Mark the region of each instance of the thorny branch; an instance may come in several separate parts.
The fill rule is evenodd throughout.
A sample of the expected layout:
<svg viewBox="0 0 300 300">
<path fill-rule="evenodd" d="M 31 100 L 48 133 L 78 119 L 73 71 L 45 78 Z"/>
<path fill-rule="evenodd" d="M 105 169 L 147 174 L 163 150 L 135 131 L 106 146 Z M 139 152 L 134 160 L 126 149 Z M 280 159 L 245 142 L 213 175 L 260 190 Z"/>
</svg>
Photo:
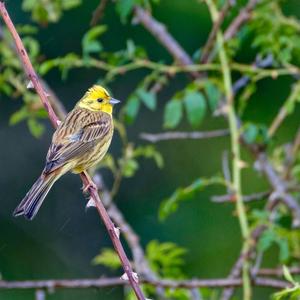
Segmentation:
<svg viewBox="0 0 300 300">
<path fill-rule="evenodd" d="M 100 173 L 96 173 L 93 178 L 96 184 L 99 191 L 101 192 L 103 201 L 109 215 L 115 224 L 120 230 L 123 234 L 126 241 L 132 253 L 134 264 L 136 270 L 143 278 L 151 280 L 157 280 L 159 279 L 156 275 L 151 269 L 148 263 L 143 250 L 139 242 L 139 238 L 133 229 L 128 223 L 118 208 L 113 202 L 112 195 L 107 189 L 105 185 L 102 177 Z M 163 292 L 161 288 L 157 288 L 157 294 L 163 298 Z"/>
<path fill-rule="evenodd" d="M 83 182 L 84 186 L 88 187 L 91 196 L 95 203 L 97 209 L 107 229 L 117 253 L 122 263 L 124 270 L 128 277 L 128 279 L 136 295 L 137 299 L 144 300 L 145 298 L 139 286 L 137 281 L 134 277 L 132 269 L 115 229 L 114 225 L 110 219 L 101 201 L 97 191 L 94 187 L 95 186 L 86 172 L 79 174 Z M 44 106 L 48 113 L 50 121 L 55 128 L 59 125 L 59 120 L 51 106 L 48 100 L 48 96 L 45 92 L 43 87 L 40 82 L 37 75 L 34 70 L 27 53 L 13 23 L 10 18 L 5 6 L 4 2 L 0 2 L 0 13 L 7 27 L 11 33 L 16 44 L 16 47 L 27 75 L 29 79 L 32 83 Z"/>
</svg>

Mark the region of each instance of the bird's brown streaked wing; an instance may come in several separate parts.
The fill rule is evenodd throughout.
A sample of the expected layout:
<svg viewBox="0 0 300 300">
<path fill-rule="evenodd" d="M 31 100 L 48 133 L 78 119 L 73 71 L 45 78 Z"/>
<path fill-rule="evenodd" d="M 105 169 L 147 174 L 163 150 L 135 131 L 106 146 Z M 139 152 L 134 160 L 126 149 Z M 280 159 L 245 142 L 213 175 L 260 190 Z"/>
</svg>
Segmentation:
<svg viewBox="0 0 300 300">
<path fill-rule="evenodd" d="M 62 143 L 58 144 L 52 143 L 49 149 L 45 166 L 44 173 L 49 173 L 62 166 L 68 162 L 73 159 L 79 158 L 95 146 L 95 144 L 104 138 L 112 129 L 112 124 L 111 117 L 103 114 L 96 121 L 94 117 L 91 123 L 85 122 L 81 128 L 65 137 Z"/>
</svg>

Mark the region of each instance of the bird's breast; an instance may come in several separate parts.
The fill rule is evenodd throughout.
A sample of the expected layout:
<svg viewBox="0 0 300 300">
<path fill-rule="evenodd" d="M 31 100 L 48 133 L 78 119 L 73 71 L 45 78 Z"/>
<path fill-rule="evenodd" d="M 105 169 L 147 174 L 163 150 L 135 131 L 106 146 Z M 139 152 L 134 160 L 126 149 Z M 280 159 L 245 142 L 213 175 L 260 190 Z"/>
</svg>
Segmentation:
<svg viewBox="0 0 300 300">
<path fill-rule="evenodd" d="M 72 172 L 75 173 L 80 173 L 94 166 L 101 161 L 107 152 L 111 142 L 113 134 L 113 130 L 111 130 L 104 138 L 96 142 L 95 146 L 81 158 L 78 161 Z"/>
</svg>

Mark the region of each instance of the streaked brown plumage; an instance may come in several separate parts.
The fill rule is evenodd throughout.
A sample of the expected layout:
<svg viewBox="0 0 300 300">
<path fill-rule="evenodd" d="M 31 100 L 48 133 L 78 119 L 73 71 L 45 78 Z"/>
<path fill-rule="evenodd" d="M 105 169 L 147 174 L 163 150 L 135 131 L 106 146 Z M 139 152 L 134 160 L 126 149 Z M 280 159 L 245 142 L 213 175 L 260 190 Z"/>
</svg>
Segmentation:
<svg viewBox="0 0 300 300">
<path fill-rule="evenodd" d="M 14 212 L 14 216 L 24 215 L 26 218 L 31 219 L 35 216 L 44 199 L 54 183 L 58 179 L 67 172 L 79 173 L 93 166 L 103 158 L 109 147 L 113 133 L 112 105 L 119 101 L 111 98 L 106 90 L 99 86 L 93 86 L 78 103 L 72 111 L 68 114 L 63 122 L 59 125 L 54 134 L 47 154 L 45 167 L 41 175 L 21 202 Z"/>
</svg>

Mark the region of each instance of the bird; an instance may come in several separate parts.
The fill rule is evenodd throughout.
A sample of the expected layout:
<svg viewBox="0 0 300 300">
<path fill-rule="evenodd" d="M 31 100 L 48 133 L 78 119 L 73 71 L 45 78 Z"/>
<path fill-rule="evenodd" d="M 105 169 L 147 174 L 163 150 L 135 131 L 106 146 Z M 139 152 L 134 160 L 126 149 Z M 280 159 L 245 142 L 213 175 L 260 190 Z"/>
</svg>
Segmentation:
<svg viewBox="0 0 300 300">
<path fill-rule="evenodd" d="M 80 173 L 97 164 L 105 155 L 111 143 L 114 128 L 112 114 L 114 105 L 120 102 L 120 101 L 111 97 L 106 89 L 99 85 L 93 85 L 77 103 L 73 109 L 67 115 L 64 120 L 59 124 L 52 137 L 52 141 L 47 154 L 45 166 L 40 176 L 13 212 L 13 216 L 17 217 L 23 215 L 26 219 L 31 220 L 35 217 L 45 198 L 53 185 L 58 179 L 69 171 L 76 174 Z"/>
</svg>

